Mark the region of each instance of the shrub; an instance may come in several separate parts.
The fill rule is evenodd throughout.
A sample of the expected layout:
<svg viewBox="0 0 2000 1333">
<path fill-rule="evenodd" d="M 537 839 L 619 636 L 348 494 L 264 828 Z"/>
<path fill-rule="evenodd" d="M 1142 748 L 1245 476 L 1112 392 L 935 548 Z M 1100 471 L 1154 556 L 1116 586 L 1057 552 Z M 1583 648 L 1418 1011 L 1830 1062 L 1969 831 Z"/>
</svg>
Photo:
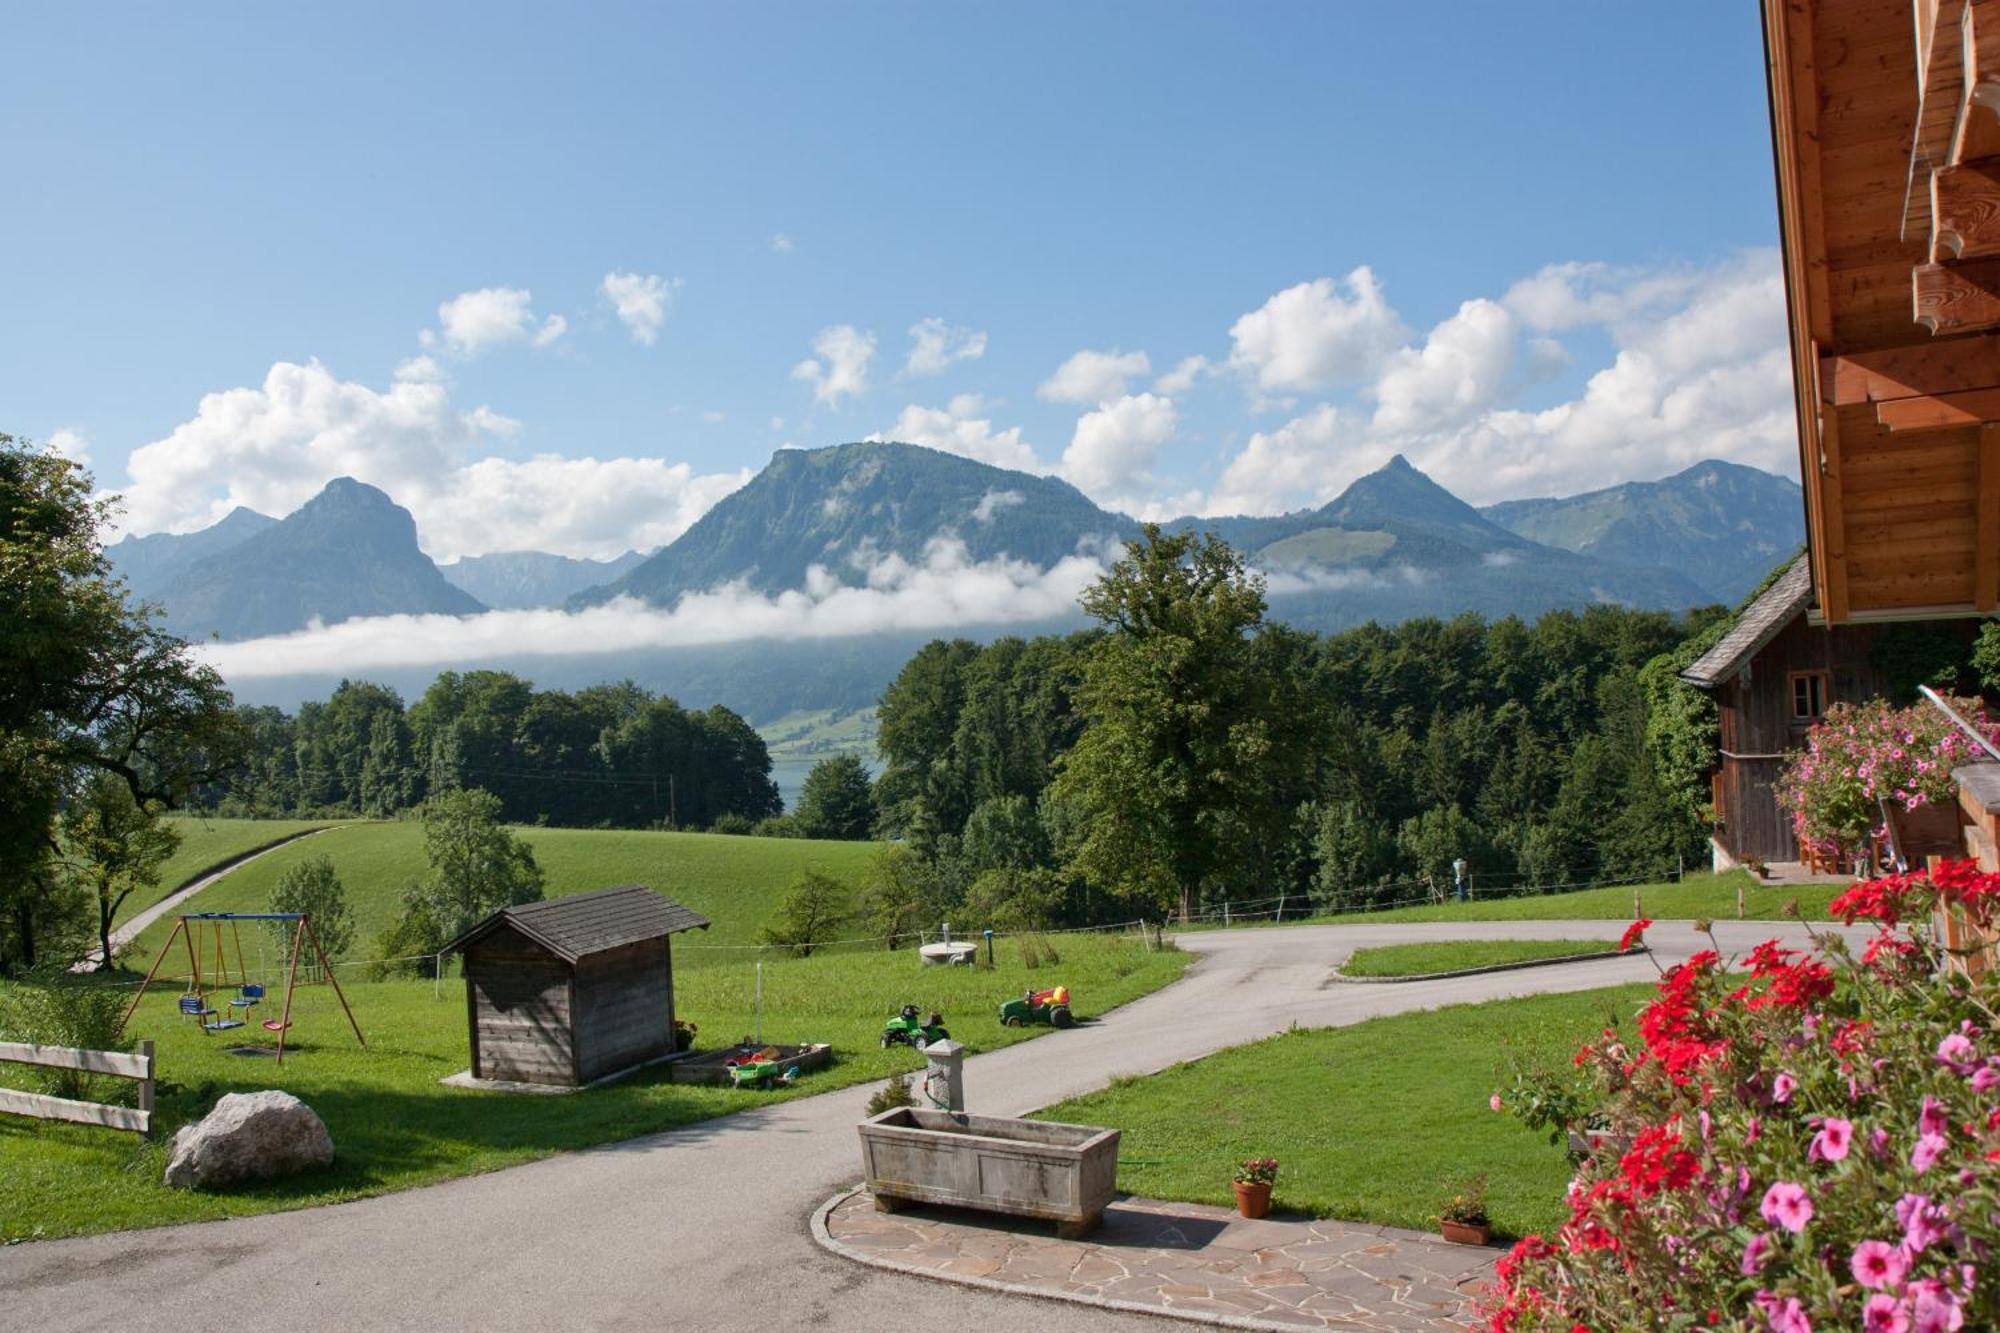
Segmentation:
<svg viewBox="0 0 2000 1333">
<path fill-rule="evenodd" d="M 756 829 L 756 822 L 746 815 L 735 811 L 727 811 L 715 818 L 709 829 L 711 833 L 734 835 L 749 835 Z"/>
<path fill-rule="evenodd" d="M 1610 1130 L 1571 1183 L 1568 1219 L 1554 1237 L 1528 1236 L 1502 1262 L 1486 1311 L 1492 1330 L 1625 1328 L 1632 1310 L 1658 1311 L 1658 1327 L 1966 1329 L 2000 1324 L 2000 1272 L 1991 1259 L 2000 1240 L 2000 1059 L 1990 1032 L 1994 983 L 1946 972 L 1922 925 L 1941 902 L 1990 930 L 2000 879 L 1955 861 L 1926 876 L 1902 874 L 1855 886 L 1831 904 L 1837 918 L 1874 921 L 1878 932 L 1857 958 L 1830 932 L 1807 953 L 1766 942 L 1732 965 L 1710 949 L 1667 972 L 1629 1037 L 1613 1026 L 1577 1053 L 1576 1064 L 1598 1093 L 1594 1112 Z"/>
<path fill-rule="evenodd" d="M 915 1100 L 909 1085 L 909 1076 L 905 1073 L 897 1073 L 872 1095 L 866 1105 L 866 1115 L 872 1117 L 893 1109 L 915 1105 Z"/>
<path fill-rule="evenodd" d="M 57 965 L 45 965 L 26 974 L 19 984 L 0 992 L 0 1036 L 22 1042 L 100 1050 L 129 1050 L 132 1042 L 119 1034 L 120 1022 L 130 997 L 123 989 L 88 980 Z M 32 1071 L 45 1093 L 72 1099 L 90 1098 L 98 1077 L 80 1071 L 32 1066 Z"/>
</svg>

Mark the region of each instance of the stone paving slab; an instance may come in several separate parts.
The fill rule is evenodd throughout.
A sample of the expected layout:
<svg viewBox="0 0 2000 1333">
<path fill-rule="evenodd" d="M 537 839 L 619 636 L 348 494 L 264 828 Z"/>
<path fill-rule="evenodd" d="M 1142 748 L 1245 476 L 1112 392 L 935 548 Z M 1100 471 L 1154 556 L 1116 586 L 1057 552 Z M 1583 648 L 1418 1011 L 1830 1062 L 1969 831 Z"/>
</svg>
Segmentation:
<svg viewBox="0 0 2000 1333">
<path fill-rule="evenodd" d="M 829 1199 L 813 1218 L 813 1235 L 824 1247 L 864 1264 L 976 1286 L 1234 1327 L 1283 1330 L 1328 1329 L 1381 1333 L 1474 1328 L 1473 1296 L 1491 1280 L 1500 1249 L 1452 1245 L 1424 1233 L 1308 1218 L 1241 1219 L 1232 1209 L 1122 1197 L 1105 1212 L 1100 1228 L 1082 1241 L 1056 1239 L 1049 1224 L 962 1209 L 902 1204 L 894 1214 L 878 1213 L 865 1187 Z"/>
</svg>

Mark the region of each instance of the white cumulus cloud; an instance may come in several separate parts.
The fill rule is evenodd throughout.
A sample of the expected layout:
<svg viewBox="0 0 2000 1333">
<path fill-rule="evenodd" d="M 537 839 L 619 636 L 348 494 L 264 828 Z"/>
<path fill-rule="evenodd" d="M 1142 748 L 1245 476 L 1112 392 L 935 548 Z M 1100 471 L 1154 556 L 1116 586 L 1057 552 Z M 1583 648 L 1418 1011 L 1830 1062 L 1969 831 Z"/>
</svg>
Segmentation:
<svg viewBox="0 0 2000 1333">
<path fill-rule="evenodd" d="M 130 455 L 121 527 L 128 532 L 189 531 L 216 521 L 238 504 L 278 516 L 294 510 L 335 477 L 350 476 L 377 486 L 413 512 L 425 549 L 439 560 L 521 548 L 600 558 L 669 541 L 750 475 L 747 470 L 703 475 L 656 458 L 565 458 L 547 453 L 521 460 L 482 456 L 492 439 L 520 434 L 521 424 L 482 404 L 465 410 L 454 405 L 445 386 L 433 380 L 398 379 L 382 390 L 340 379 L 321 363 L 275 363 L 261 384 L 206 394 L 191 419 Z"/>
<path fill-rule="evenodd" d="M 1380 429 L 1405 430 L 1442 424 L 1461 419 L 1492 404 L 1506 386 L 1514 366 L 1519 333 L 1515 319 L 1504 306 L 1490 300 L 1478 299 L 1465 302 L 1455 314 L 1435 327 L 1421 347 L 1406 347 L 1393 354 L 1384 366 L 1376 383 L 1377 408 L 1373 424 Z"/>
<path fill-rule="evenodd" d="M 1759 249 L 1706 265 L 1647 270 L 1580 264 L 1553 265 L 1512 286 L 1500 300 L 1469 300 L 1417 345 L 1400 347 L 1379 360 L 1371 420 L 1346 407 L 1322 403 L 1275 429 L 1253 434 L 1202 503 L 1203 512 L 1274 512 L 1323 502 L 1398 453 L 1473 504 L 1533 494 L 1569 494 L 1630 480 L 1661 477 L 1715 456 L 1796 476 L 1796 439 L 1781 278 L 1776 252 Z M 1564 370 L 1573 354 L 1552 332 L 1593 329 L 1610 339 L 1614 355 L 1573 397 L 1538 410 L 1508 405 L 1516 389 Z"/>
<path fill-rule="evenodd" d="M 1162 446 L 1172 439 L 1178 424 L 1177 409 L 1171 399 L 1147 393 L 1124 396 L 1082 416 L 1076 424 L 1070 445 L 1063 454 L 1061 471 L 1067 480 L 1101 503 L 1131 509 L 1140 504 L 1133 497 L 1153 485 L 1152 469 Z"/>
<path fill-rule="evenodd" d="M 1170 395 L 1186 393 L 1201 377 L 1214 373 L 1214 367 L 1205 356 L 1191 355 L 1184 358 L 1170 371 L 1156 379 L 1153 386 L 1157 392 Z"/>
<path fill-rule="evenodd" d="M 1128 379 L 1150 372 L 1150 360 L 1145 352 L 1098 351 L 1086 349 L 1071 355 L 1037 390 L 1037 396 L 1047 401 L 1092 405 L 1105 403 L 1124 394 Z"/>
<path fill-rule="evenodd" d="M 1367 461 L 1374 455 L 1359 438 L 1360 428 L 1348 428 L 1347 419 L 1334 405 L 1323 405 L 1273 430 L 1254 433 L 1242 451 L 1227 465 L 1213 492 L 1203 504 L 1201 511 L 1212 514 L 1254 514 L 1284 512 L 1304 502 L 1327 499 L 1348 481 L 1370 469 Z M 1344 439 L 1365 446 L 1352 454 L 1342 448 Z"/>
<path fill-rule="evenodd" d="M 635 342 L 648 346 L 654 345 L 660 330 L 668 316 L 673 295 L 680 285 L 680 280 L 628 272 L 611 272 L 604 275 L 599 288 Z"/>
<path fill-rule="evenodd" d="M 1367 379 L 1406 336 L 1402 322 L 1388 303 L 1371 268 L 1361 265 L 1339 281 L 1324 277 L 1290 287 L 1271 296 L 1263 306 L 1240 317 L 1231 328 L 1231 366 L 1250 377 L 1261 392 L 1274 393 L 1314 391 Z"/>
<path fill-rule="evenodd" d="M 867 372 L 876 350 L 875 336 L 844 324 L 823 329 L 811 343 L 815 355 L 800 362 L 792 370 L 790 377 L 813 384 L 815 401 L 836 407 L 844 400 L 858 395 L 867 388 Z"/>
<path fill-rule="evenodd" d="M 52 432 L 44 443 L 48 451 L 79 465 L 88 466 L 90 462 L 90 448 L 88 439 L 82 431 L 72 427 L 61 427 Z"/>
<path fill-rule="evenodd" d="M 866 437 L 870 440 L 920 444 L 998 467 L 1037 473 L 1050 471 L 1030 444 L 1023 440 L 1020 426 L 996 430 L 981 396 L 969 393 L 954 396 L 943 409 L 911 404 L 904 408 L 893 425 Z"/>
<path fill-rule="evenodd" d="M 909 329 L 912 345 L 903 372 L 910 377 L 933 375 L 941 372 L 955 361 L 978 359 L 984 355 L 987 345 L 987 333 L 950 325 L 941 318 L 931 317 L 919 321 Z"/>
<path fill-rule="evenodd" d="M 437 316 L 444 346 L 462 356 L 473 357 L 491 348 L 513 342 L 530 341 L 537 347 L 546 347 L 564 334 L 568 322 L 558 314 L 538 322 L 533 310 L 531 293 L 525 289 L 497 287 L 466 291 L 440 304 Z"/>
</svg>

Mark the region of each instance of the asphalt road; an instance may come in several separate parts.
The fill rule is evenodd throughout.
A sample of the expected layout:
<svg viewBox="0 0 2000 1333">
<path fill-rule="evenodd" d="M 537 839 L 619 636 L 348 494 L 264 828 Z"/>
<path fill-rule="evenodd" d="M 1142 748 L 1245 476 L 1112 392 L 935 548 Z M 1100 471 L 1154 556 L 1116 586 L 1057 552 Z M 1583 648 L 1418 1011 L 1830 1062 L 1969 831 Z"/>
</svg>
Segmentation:
<svg viewBox="0 0 2000 1333">
<path fill-rule="evenodd" d="M 983 1292 L 859 1267 L 819 1250 L 806 1226 L 814 1206 L 860 1177 L 856 1124 L 872 1088 L 863 1086 L 734 1115 L 680 1130 L 394 1195 L 293 1213 L 0 1248 L 0 1330 L 204 1330 L 240 1324 L 299 1329 L 715 1329 L 820 1325 L 839 1330 L 908 1327 L 1002 1330 L 1158 1328 L 1146 1318 Z M 1128 1074 L 1144 1073 L 1287 1028 L 1346 1024 L 1393 1012 L 1651 979 L 1655 964 L 1639 956 L 1394 986 L 1333 982 L 1329 971 L 1356 946 L 1449 938 L 1616 937 L 1623 923 L 1598 921 L 1287 927 L 1187 934 L 1181 944 L 1202 956 L 1183 980 L 1083 1027 L 967 1060 L 968 1107 L 987 1114 L 1021 1114 Z M 1797 924 L 1718 923 L 1724 948 L 1737 953 L 1772 935 L 1802 939 Z M 1686 924 L 1661 923 L 1649 935 L 1661 965 L 1707 945 Z"/>
</svg>

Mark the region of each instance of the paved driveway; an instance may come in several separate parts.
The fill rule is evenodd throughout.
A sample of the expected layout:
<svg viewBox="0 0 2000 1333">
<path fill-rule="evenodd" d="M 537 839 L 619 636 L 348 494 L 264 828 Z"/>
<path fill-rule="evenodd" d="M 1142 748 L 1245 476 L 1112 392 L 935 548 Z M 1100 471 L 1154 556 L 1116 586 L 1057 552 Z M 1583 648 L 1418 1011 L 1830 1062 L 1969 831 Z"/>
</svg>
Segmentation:
<svg viewBox="0 0 2000 1333">
<path fill-rule="evenodd" d="M 0 1248 L 0 1325 L 12 1331 L 206 1329 L 246 1322 L 277 1329 L 699 1329 L 820 1324 L 835 1329 L 917 1327 L 984 1330 L 1137 1329 L 1145 1319 L 956 1288 L 855 1266 L 817 1249 L 806 1232 L 812 1208 L 859 1175 L 855 1124 L 871 1088 L 859 1087 L 718 1119 L 697 1126 L 395 1195 L 287 1214 Z M 1441 938 L 1616 937 L 1619 922 L 1508 922 L 1441 925 L 1299 927 L 1188 934 L 1182 945 L 1203 955 L 1184 980 L 1086 1027 L 969 1059 L 966 1078 L 972 1110 L 1018 1114 L 1102 1085 L 1115 1075 L 1142 1073 L 1298 1025 L 1338 1025 L 1410 1009 L 1651 979 L 1653 963 L 1629 957 L 1425 983 L 1357 986 L 1328 981 L 1329 970 L 1358 945 Z M 1663 923 L 1650 933 L 1663 964 L 1707 945 L 1684 924 Z M 1725 947 L 1737 952 L 1772 934 L 1802 939 L 1798 925 L 1719 924 Z"/>
</svg>

